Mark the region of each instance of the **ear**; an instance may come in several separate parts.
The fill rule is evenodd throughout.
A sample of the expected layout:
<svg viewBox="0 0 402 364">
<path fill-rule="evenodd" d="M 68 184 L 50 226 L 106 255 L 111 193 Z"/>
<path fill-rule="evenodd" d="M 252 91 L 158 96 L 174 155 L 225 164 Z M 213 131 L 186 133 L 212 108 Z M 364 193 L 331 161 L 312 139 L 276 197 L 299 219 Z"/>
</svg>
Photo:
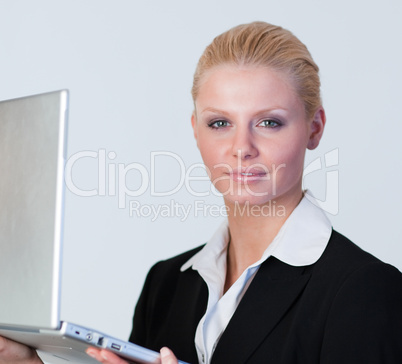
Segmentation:
<svg viewBox="0 0 402 364">
<path fill-rule="evenodd" d="M 326 121 L 326 117 L 324 109 L 321 106 L 316 112 L 314 115 L 312 122 L 311 120 L 311 125 L 310 134 L 307 146 L 308 149 L 312 150 L 316 148 L 319 144 L 320 141 L 323 134 L 324 129 Z"/>
<path fill-rule="evenodd" d="M 197 126 L 197 122 L 195 112 L 195 110 L 194 110 L 191 117 L 191 122 L 193 130 L 194 137 L 197 143 L 197 147 L 198 147 L 198 143 Z"/>
</svg>

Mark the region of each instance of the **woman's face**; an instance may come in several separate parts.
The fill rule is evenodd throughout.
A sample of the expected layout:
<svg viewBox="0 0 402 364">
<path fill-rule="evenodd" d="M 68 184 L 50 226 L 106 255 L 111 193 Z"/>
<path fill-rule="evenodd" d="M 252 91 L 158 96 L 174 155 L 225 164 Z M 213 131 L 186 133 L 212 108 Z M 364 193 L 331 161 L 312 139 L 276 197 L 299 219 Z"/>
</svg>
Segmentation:
<svg viewBox="0 0 402 364">
<path fill-rule="evenodd" d="M 301 187 L 305 150 L 315 148 L 320 140 L 325 122 L 325 114 L 321 108 L 310 121 L 306 119 L 304 105 L 285 75 L 265 67 L 237 66 L 225 65 L 211 69 L 204 77 L 195 104 L 195 111 L 192 118 L 192 123 L 197 144 L 214 186 L 223 194 L 227 204 L 233 203 L 259 205 L 265 204 L 271 200 L 285 203 L 301 198 Z"/>
</svg>

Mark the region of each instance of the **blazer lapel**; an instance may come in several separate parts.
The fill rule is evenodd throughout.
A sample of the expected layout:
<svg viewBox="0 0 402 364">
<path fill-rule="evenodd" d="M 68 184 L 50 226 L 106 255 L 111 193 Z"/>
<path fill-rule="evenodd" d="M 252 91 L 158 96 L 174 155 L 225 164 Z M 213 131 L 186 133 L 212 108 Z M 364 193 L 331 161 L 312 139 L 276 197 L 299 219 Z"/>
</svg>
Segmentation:
<svg viewBox="0 0 402 364">
<path fill-rule="evenodd" d="M 245 363 L 264 338 L 271 333 L 274 328 L 284 315 L 288 309 L 297 298 L 306 285 L 310 277 L 310 274 L 302 274 L 306 267 L 296 267 L 290 266 L 280 261 L 273 257 L 271 257 L 262 264 L 221 337 L 212 357 L 211 363 Z"/>
</svg>

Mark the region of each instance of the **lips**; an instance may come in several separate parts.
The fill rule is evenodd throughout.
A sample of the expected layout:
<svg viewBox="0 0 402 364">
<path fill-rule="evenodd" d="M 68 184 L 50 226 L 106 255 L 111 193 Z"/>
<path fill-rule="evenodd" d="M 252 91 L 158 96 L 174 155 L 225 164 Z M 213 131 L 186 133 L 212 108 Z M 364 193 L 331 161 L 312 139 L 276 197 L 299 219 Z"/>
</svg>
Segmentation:
<svg viewBox="0 0 402 364">
<path fill-rule="evenodd" d="M 260 168 L 243 168 L 239 169 L 236 169 L 229 173 L 228 173 L 231 179 L 237 182 L 246 184 L 247 183 L 255 182 L 268 179 L 269 175 L 268 170 L 264 170 Z"/>
</svg>

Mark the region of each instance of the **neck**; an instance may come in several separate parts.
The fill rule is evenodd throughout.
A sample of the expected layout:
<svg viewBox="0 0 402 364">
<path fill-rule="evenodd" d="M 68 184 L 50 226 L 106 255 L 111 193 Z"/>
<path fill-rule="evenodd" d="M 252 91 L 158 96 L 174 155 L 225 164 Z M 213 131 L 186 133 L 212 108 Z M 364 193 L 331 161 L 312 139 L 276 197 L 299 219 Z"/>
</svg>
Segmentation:
<svg viewBox="0 0 402 364">
<path fill-rule="evenodd" d="M 259 260 L 264 252 L 272 242 L 287 219 L 302 198 L 302 191 L 290 198 L 275 199 L 269 201 L 263 205 L 238 204 L 225 201 L 227 207 L 230 236 L 230 243 L 228 248 L 227 267 L 227 273 L 225 285 L 225 291 L 234 283 L 247 267 Z"/>
</svg>

